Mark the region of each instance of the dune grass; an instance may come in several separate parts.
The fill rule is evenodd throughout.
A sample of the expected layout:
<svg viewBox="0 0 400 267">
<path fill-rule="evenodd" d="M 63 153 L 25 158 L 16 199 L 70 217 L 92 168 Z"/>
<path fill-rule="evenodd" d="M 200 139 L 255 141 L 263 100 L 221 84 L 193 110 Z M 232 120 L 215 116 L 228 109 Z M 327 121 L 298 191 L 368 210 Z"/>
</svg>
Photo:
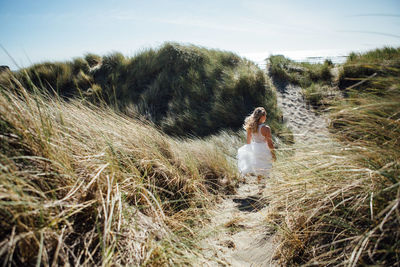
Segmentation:
<svg viewBox="0 0 400 267">
<path fill-rule="evenodd" d="M 211 136 L 206 139 L 183 139 L 169 137 L 149 122 L 127 116 L 109 107 L 99 107 L 81 99 L 66 101 L 59 97 L 47 94 L 36 88 L 30 93 L 14 78 L 17 89 L 0 87 L 0 214 L 2 218 L 0 230 L 0 260 L 7 265 L 41 265 L 45 266 L 66 265 L 139 265 L 152 266 L 189 264 L 196 253 L 195 228 L 201 226 L 208 205 L 220 194 L 233 192 L 238 176 L 233 160 L 228 156 L 232 148 L 220 140 L 228 138 L 234 142 L 239 142 L 239 137 L 227 132 L 221 132 L 219 136 Z"/>
<path fill-rule="evenodd" d="M 93 54 L 88 54 L 84 57 L 65 62 L 48 62 L 37 64 L 21 70 L 15 74 L 25 88 L 30 89 L 35 85 L 66 98 L 82 97 L 93 103 L 100 104 L 105 102 L 117 110 L 127 114 L 138 113 L 155 123 L 166 133 L 173 136 L 198 136 L 203 137 L 225 129 L 237 130 L 241 128 L 244 119 L 256 106 L 263 106 L 269 111 L 268 121 L 271 125 L 273 133 L 278 135 L 285 130 L 279 122 L 280 114 L 277 108 L 275 92 L 267 76 L 253 63 L 230 52 L 203 48 L 198 46 L 173 43 L 165 43 L 159 48 L 142 50 L 132 57 L 126 57 L 120 53 L 116 52 L 101 57 Z"/>
<path fill-rule="evenodd" d="M 351 53 L 344 65 L 339 75 L 339 87 L 347 93 L 347 88 L 357 89 L 374 93 L 378 93 L 383 88 L 389 87 L 396 82 L 393 78 L 399 76 L 400 62 L 400 48 L 385 47 L 383 48 L 374 50 L 364 53 Z"/>
<path fill-rule="evenodd" d="M 361 265 L 396 266 L 400 264 L 400 206 L 400 138 L 400 76 L 393 75 L 399 71 L 394 68 L 353 89 L 348 89 L 347 96 L 330 107 L 332 137 L 305 144 L 297 144 L 293 147 L 288 147 L 280 152 L 280 159 L 275 166 L 274 174 L 267 188 L 267 196 L 271 195 L 269 213 L 266 218 L 269 224 L 275 226 L 282 241 L 277 254 L 285 265 L 324 266 L 357 266 Z M 370 66 L 376 64 L 381 71 L 381 59 L 377 62 L 376 57 L 359 58 Z M 394 66 L 396 59 L 392 54 L 390 60 L 385 58 L 385 64 Z M 355 60 L 350 57 L 348 64 Z"/>
<path fill-rule="evenodd" d="M 268 70 L 270 74 L 277 82 L 290 83 L 298 85 L 302 87 L 304 97 L 309 103 L 315 107 L 326 106 L 329 102 L 325 101 L 328 97 L 332 95 L 333 79 L 331 71 L 334 66 L 331 61 L 327 60 L 323 63 L 315 63 L 315 64 L 304 62 L 295 62 L 281 55 L 273 55 L 268 58 Z"/>
<path fill-rule="evenodd" d="M 267 59 L 268 63 L 268 68 L 270 73 L 272 77 L 289 82 L 300 85 L 303 87 L 309 87 L 313 82 L 322 81 L 327 83 L 331 82 L 332 77 L 330 71 L 333 65 L 328 59 L 323 64 L 319 63 L 295 62 L 281 55 L 272 55 Z"/>
</svg>

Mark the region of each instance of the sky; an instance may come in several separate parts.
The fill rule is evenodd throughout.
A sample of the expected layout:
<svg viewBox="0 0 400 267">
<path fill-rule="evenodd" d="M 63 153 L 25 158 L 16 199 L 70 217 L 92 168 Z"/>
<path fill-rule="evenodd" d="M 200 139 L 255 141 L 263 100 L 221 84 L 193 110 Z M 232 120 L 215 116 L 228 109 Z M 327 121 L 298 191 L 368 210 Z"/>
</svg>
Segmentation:
<svg viewBox="0 0 400 267">
<path fill-rule="evenodd" d="M 0 65 L 6 65 L 14 69 L 45 61 L 64 61 L 83 56 L 87 53 L 94 53 L 104 55 L 117 51 L 129 57 L 149 48 L 156 48 L 168 41 L 194 45 L 234 52 L 242 56 L 259 63 L 272 54 L 283 54 L 293 59 L 310 56 L 346 55 L 352 51 L 361 52 L 387 46 L 400 47 L 400 0 L 263 0 L 203 0 L 199 1 L 181 0 L 156 1 L 150 0 L 67 0 L 0 0 Z"/>
</svg>

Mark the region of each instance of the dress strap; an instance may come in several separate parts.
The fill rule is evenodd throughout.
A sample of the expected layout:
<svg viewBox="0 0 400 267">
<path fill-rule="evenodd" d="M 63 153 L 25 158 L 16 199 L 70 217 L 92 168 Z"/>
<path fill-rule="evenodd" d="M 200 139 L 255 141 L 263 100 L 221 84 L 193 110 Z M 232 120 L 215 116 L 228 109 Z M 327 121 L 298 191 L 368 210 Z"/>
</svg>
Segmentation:
<svg viewBox="0 0 400 267">
<path fill-rule="evenodd" d="M 261 133 L 260 130 L 263 125 L 266 125 L 262 123 L 262 125 L 261 123 L 258 127 L 258 133 Z"/>
<path fill-rule="evenodd" d="M 257 132 L 252 135 L 252 140 L 253 140 L 258 143 L 264 142 L 264 136 L 262 135 L 260 130 L 261 128 L 264 124 L 262 124 L 258 125 L 258 127 Z"/>
</svg>

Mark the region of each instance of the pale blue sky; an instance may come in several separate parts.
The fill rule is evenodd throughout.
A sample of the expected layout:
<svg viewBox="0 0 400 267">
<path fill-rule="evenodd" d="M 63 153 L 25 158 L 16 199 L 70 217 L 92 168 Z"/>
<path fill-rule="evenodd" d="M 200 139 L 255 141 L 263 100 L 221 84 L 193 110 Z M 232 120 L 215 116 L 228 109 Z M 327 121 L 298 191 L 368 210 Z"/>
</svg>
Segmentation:
<svg viewBox="0 0 400 267">
<path fill-rule="evenodd" d="M 290 56 L 347 53 L 351 51 L 363 51 L 385 46 L 400 46 L 400 0 L 328 0 L 271 0 L 188 1 L 170 0 L 166 1 L 106 0 L 89 1 L 79 0 L 39 0 L 35 1 L 9 0 L 0 0 L 0 42 L 21 68 L 42 61 L 68 60 L 90 52 L 103 55 L 117 50 L 127 56 L 133 56 L 142 49 L 159 46 L 166 41 L 173 41 L 232 51 L 255 61 L 261 61 L 270 54 L 282 53 Z M 17 69 L 5 52 L 0 50 L 0 65 L 8 65 L 13 69 Z"/>
</svg>

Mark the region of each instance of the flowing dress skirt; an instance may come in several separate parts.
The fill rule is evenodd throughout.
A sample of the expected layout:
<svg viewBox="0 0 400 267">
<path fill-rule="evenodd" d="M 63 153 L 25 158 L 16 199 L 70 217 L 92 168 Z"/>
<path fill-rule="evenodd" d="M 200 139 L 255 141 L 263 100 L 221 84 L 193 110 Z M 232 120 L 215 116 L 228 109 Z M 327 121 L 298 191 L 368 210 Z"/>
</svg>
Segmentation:
<svg viewBox="0 0 400 267">
<path fill-rule="evenodd" d="M 260 143 L 254 142 L 249 143 L 251 144 L 246 144 L 238 149 L 237 158 L 238 168 L 241 174 L 244 175 L 251 173 L 268 177 L 272 166 L 272 158 L 270 150 L 265 142 Z"/>
</svg>

